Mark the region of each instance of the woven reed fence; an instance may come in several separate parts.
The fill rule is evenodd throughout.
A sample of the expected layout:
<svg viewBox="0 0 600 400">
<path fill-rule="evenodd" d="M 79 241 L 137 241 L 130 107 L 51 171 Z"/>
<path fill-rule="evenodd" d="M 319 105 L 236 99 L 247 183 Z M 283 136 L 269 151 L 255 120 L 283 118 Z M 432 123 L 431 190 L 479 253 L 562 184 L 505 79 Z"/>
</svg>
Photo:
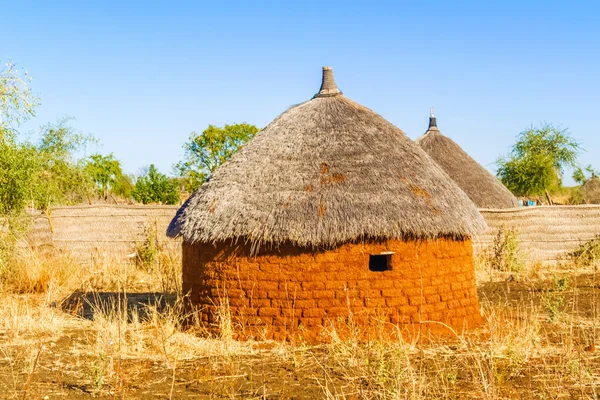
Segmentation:
<svg viewBox="0 0 600 400">
<path fill-rule="evenodd" d="M 179 206 L 138 206 L 116 205 L 93 205 L 87 206 L 55 207 L 50 209 L 48 213 L 38 213 L 33 215 L 28 236 L 29 244 L 33 247 L 51 246 L 58 249 L 70 252 L 73 256 L 82 261 L 91 260 L 94 255 L 108 255 L 118 258 L 125 257 L 133 252 L 136 246 L 148 239 L 152 228 L 156 233 L 156 240 L 160 243 L 174 243 L 165 236 L 166 229 L 177 210 Z"/>
<path fill-rule="evenodd" d="M 50 246 L 70 252 L 82 261 L 90 260 L 93 254 L 108 253 L 117 257 L 125 257 L 133 251 L 135 245 L 145 241 L 149 227 L 154 223 L 159 241 L 173 243 L 164 233 L 178 206 L 145 206 L 95 205 L 93 206 L 55 207 L 46 214 L 39 213 L 33 216 L 29 236 L 29 243 L 34 246 Z M 528 207 L 504 210 L 480 210 L 489 226 L 487 231 L 474 239 L 474 251 L 480 253 L 490 246 L 497 231 L 503 226 L 516 228 L 523 256 L 529 262 L 555 263 L 567 252 L 573 250 L 580 244 L 593 238 L 600 233 L 600 206 L 594 205 L 577 206 Z"/>
<path fill-rule="evenodd" d="M 594 238 L 600 234 L 600 205 L 582 205 L 578 206 L 557 206 L 525 207 L 513 209 L 498 210 L 484 209 L 480 210 L 488 225 L 488 231 L 474 239 L 474 249 L 475 253 L 481 252 L 492 243 L 494 235 L 503 227 L 512 228 L 516 230 L 522 256 L 527 263 L 541 262 L 543 264 L 555 264 L 563 259 L 565 254 L 575 249 L 581 244 Z"/>
</svg>

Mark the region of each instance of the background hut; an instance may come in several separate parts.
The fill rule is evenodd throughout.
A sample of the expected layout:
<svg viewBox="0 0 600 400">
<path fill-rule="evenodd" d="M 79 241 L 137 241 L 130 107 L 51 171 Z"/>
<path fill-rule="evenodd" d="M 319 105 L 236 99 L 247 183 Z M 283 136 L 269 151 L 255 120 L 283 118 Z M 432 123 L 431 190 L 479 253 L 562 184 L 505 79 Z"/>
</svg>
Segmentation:
<svg viewBox="0 0 600 400">
<path fill-rule="evenodd" d="M 473 268 L 471 235 L 486 226 L 472 202 L 427 155 L 397 128 L 372 111 L 346 98 L 335 84 L 331 68 L 324 67 L 321 89 L 311 100 L 292 107 L 279 116 L 228 161 L 216 170 L 210 179 L 186 201 L 171 223 L 167 235 L 183 237 L 183 289 L 199 309 L 203 321 L 210 327 L 217 323 L 219 311 L 227 298 L 236 331 L 243 336 L 283 339 L 298 335 L 309 340 L 323 340 L 324 329 L 352 316 L 352 322 L 367 335 L 376 324 L 414 329 L 423 321 L 441 321 L 455 328 L 477 325 L 480 320 Z M 434 329 L 441 324 L 428 324 Z"/>
<path fill-rule="evenodd" d="M 416 143 L 431 156 L 440 167 L 448 174 L 479 208 L 509 208 L 517 206 L 517 199 L 498 179 L 466 153 L 460 146 L 440 132 L 437 126 L 436 119 L 432 110 L 429 122 L 429 127 L 425 134 L 417 139 Z"/>
<path fill-rule="evenodd" d="M 584 183 L 581 188 L 581 193 L 583 200 L 584 204 L 600 204 L 600 180 L 594 173 L 591 178 Z"/>
</svg>

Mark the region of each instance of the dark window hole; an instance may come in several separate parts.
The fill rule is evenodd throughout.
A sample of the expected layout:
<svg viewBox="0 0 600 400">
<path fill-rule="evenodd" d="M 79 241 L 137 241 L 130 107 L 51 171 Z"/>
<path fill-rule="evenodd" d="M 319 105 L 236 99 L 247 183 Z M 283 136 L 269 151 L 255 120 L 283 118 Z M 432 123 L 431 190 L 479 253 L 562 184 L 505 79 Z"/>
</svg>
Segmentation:
<svg viewBox="0 0 600 400">
<path fill-rule="evenodd" d="M 392 254 L 377 254 L 375 255 L 370 255 L 369 260 L 369 271 L 380 272 L 391 270 L 391 260 Z"/>
</svg>

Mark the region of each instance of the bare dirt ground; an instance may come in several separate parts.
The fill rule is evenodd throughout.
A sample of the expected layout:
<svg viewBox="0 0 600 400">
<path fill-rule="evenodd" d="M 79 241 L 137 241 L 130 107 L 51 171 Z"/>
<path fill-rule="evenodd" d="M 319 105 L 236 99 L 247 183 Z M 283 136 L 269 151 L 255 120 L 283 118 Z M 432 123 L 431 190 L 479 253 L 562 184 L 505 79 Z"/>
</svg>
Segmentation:
<svg viewBox="0 0 600 400">
<path fill-rule="evenodd" d="M 176 321 L 175 295 L 162 296 L 156 293 L 128 294 L 127 312 L 116 307 L 122 300 L 95 303 L 89 299 L 110 297 L 110 293 L 87 295 L 76 294 L 61 306 L 47 301 L 46 295 L 3 294 L 0 309 L 0 399 L 35 399 L 126 398 L 130 399 L 229 398 L 311 399 L 318 398 L 364 399 L 369 398 L 496 398 L 519 399 L 600 398 L 600 349 L 594 348 L 597 337 L 597 311 L 600 280 L 593 271 L 556 271 L 533 277 L 529 274 L 498 274 L 491 280 L 481 279 L 478 289 L 486 326 L 473 333 L 462 334 L 455 339 L 413 343 L 376 340 L 366 343 L 350 338 L 338 339 L 333 331 L 330 345 L 312 346 L 303 343 L 237 342 L 223 338 L 207 338 L 193 330 L 182 330 Z"/>
</svg>

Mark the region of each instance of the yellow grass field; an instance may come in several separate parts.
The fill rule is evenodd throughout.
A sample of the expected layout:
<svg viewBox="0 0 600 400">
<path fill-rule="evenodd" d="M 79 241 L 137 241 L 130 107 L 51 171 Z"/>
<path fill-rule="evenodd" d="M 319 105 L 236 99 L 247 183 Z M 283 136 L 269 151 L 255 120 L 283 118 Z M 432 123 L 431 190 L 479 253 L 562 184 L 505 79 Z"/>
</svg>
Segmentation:
<svg viewBox="0 0 600 400">
<path fill-rule="evenodd" d="M 231 338 L 231 322 L 223 309 L 219 337 L 206 337 L 196 323 L 183 329 L 182 301 L 179 297 L 180 260 L 177 254 L 160 249 L 150 263 L 141 256 L 127 264 L 111 262 L 109 258 L 95 261 L 93 267 L 83 268 L 63 254 L 34 252 L 20 249 L 2 264 L 10 269 L 0 287 L 0 399 L 156 398 L 161 399 L 197 398 L 372 399 L 519 399 L 599 398 L 600 392 L 600 355 L 594 345 L 598 330 L 597 313 L 600 278 L 593 267 L 582 268 L 570 262 L 558 268 L 523 267 L 517 272 L 495 271 L 485 260 L 477 263 L 478 290 L 485 327 L 470 333 L 457 332 L 456 338 L 440 340 L 391 341 L 383 337 L 362 343 L 356 335 L 342 339 L 330 330 L 330 343 L 312 347 L 303 342 L 283 343 L 256 341 L 238 342 Z"/>
</svg>

